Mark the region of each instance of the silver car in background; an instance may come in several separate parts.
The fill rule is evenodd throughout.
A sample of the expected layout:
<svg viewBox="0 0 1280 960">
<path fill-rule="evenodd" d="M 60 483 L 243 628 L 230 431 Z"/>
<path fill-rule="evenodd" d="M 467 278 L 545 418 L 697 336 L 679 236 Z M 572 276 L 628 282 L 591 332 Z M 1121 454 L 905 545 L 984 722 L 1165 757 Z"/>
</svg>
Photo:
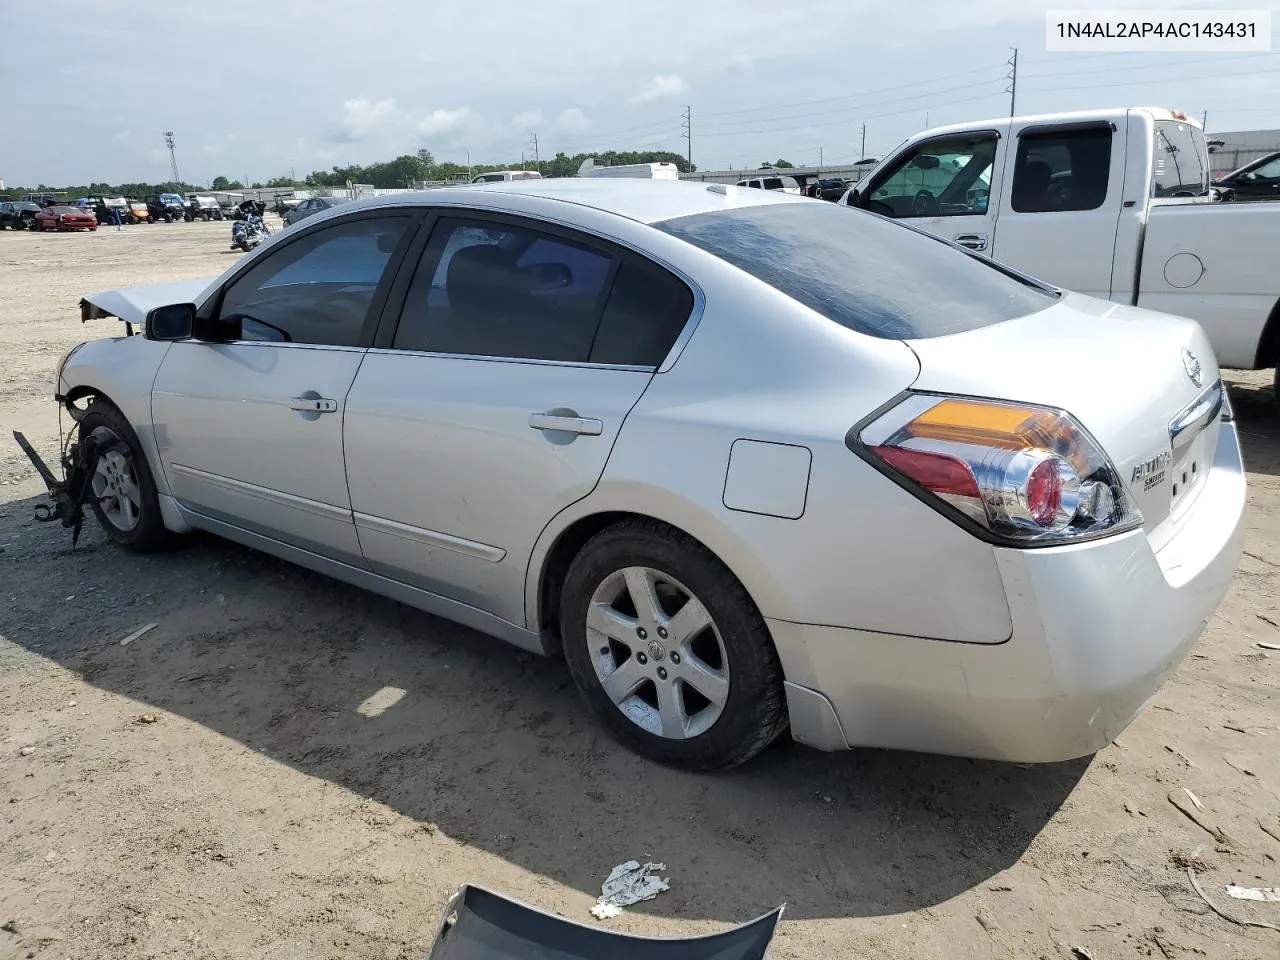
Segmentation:
<svg viewBox="0 0 1280 960">
<path fill-rule="evenodd" d="M 312 197 L 301 201 L 283 214 L 283 222 L 286 227 L 291 226 L 303 220 L 315 215 L 332 209 L 343 204 L 350 202 L 348 198 L 342 197 Z"/>
<path fill-rule="evenodd" d="M 1237 435 L 1212 351 L 1196 323 L 1061 292 L 1005 270 L 952 245 L 871 214 L 771 191 L 681 182 L 569 179 L 445 189 L 352 202 L 274 237 L 215 280 L 111 291 L 86 298 L 95 311 L 145 325 L 146 334 L 86 342 L 58 370 L 59 396 L 77 412 L 79 434 L 111 445 L 94 481 L 98 518 L 113 541 L 141 551 L 197 527 L 538 651 L 563 655 L 574 680 L 605 726 L 636 752 L 666 763 L 704 770 L 745 762 L 783 732 L 825 751 L 866 745 L 1038 763 L 1094 753 L 1130 724 L 1188 652 L 1226 590 L 1240 554 L 1245 485 Z"/>
</svg>

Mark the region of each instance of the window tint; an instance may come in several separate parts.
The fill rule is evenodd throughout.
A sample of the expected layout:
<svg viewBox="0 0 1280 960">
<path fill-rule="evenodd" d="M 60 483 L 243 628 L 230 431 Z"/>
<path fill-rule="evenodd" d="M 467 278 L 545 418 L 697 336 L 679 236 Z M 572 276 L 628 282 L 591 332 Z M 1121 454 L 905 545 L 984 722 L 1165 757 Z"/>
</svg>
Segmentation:
<svg viewBox="0 0 1280 960">
<path fill-rule="evenodd" d="M 994 137 L 969 136 L 926 143 L 908 157 L 874 188 L 870 200 L 870 209 L 874 212 L 900 218 L 978 215 L 986 213 L 996 144 Z"/>
<path fill-rule="evenodd" d="M 1111 160 L 1112 132 L 1109 126 L 1095 129 L 1028 134 L 1019 138 L 1012 185 L 1011 204 L 1013 211 L 1025 213 L 1093 210 L 1103 205 L 1107 194 Z"/>
<path fill-rule="evenodd" d="M 694 302 L 692 293 L 684 283 L 664 269 L 645 261 L 628 258 L 622 263 L 610 292 L 589 358 L 592 363 L 655 366 L 660 365 L 689 319 Z"/>
<path fill-rule="evenodd" d="M 783 186 L 783 181 L 779 178 L 766 178 L 764 181 L 764 189 L 781 189 Z"/>
<path fill-rule="evenodd" d="M 222 319 L 240 318 L 242 326 L 240 339 L 348 346 L 361 345 L 371 303 L 390 259 L 410 223 L 409 216 L 371 218 L 332 225 L 305 236 L 273 252 L 237 280 L 226 291 L 219 311 Z"/>
<path fill-rule="evenodd" d="M 585 362 L 590 354 L 612 258 L 598 250 L 556 236 L 521 227 L 444 218 L 438 221 L 412 280 L 394 342 L 395 348 L 464 355 Z"/>
<path fill-rule="evenodd" d="M 1155 121 L 1155 135 L 1152 196 L 1157 197 L 1188 196 L 1204 195 L 1208 190 L 1208 158 L 1203 136 L 1191 124 L 1170 120 Z"/>
<path fill-rule="evenodd" d="M 1011 277 L 985 261 L 938 240 L 882 219 L 843 211 L 835 204 L 787 203 L 700 214 L 660 223 L 654 226 L 727 261 L 833 321 L 866 335 L 895 339 L 926 338 L 961 332 L 1042 310 L 1054 302 L 1055 293 Z"/>
<path fill-rule="evenodd" d="M 1280 180 L 1280 157 L 1271 161 L 1246 174 L 1241 178 L 1251 182 L 1258 181 L 1275 181 Z"/>
</svg>

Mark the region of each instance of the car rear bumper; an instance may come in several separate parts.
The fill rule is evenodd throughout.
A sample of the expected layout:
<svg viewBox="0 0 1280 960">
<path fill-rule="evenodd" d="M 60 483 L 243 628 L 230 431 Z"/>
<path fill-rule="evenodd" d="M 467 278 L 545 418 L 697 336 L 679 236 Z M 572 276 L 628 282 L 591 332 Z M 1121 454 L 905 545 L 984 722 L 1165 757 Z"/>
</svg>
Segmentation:
<svg viewBox="0 0 1280 960">
<path fill-rule="evenodd" d="M 768 620 L 788 679 L 788 696 L 794 738 L 825 750 L 871 746 L 1020 762 L 1054 762 L 1089 755 L 1111 742 L 1135 719 L 1190 650 L 1228 588 L 1242 550 L 1245 479 L 1235 426 L 1223 423 L 1212 470 L 1178 532 L 1156 553 L 1142 531 L 1069 547 L 1035 550 L 996 549 L 996 557 L 1009 601 L 1014 631 L 1005 644 L 969 644 Z"/>
</svg>

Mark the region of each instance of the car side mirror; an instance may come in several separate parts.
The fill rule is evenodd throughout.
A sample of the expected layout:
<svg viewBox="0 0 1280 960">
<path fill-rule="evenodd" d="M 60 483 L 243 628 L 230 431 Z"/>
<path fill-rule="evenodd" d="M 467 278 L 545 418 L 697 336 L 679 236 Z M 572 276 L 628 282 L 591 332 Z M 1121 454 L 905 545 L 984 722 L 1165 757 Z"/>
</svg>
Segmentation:
<svg viewBox="0 0 1280 960">
<path fill-rule="evenodd" d="M 188 339 L 193 336 L 196 319 L 196 308 L 193 303 L 158 306 L 147 313 L 145 324 L 145 335 L 147 339 L 159 341 L 172 341 Z"/>
</svg>

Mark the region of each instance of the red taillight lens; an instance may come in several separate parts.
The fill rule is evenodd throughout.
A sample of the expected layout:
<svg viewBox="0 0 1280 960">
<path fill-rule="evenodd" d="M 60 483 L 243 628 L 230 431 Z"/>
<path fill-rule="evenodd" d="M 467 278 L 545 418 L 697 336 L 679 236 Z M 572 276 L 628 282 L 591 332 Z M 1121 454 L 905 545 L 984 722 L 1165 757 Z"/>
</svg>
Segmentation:
<svg viewBox="0 0 1280 960">
<path fill-rule="evenodd" d="M 1028 512 L 1033 520 L 1043 528 L 1052 526 L 1061 510 L 1063 498 L 1063 461 L 1056 458 L 1049 458 L 1034 467 L 1028 476 L 1026 483 L 1026 499 Z"/>
<path fill-rule="evenodd" d="M 935 493 L 978 499 L 980 495 L 976 480 L 970 468 L 960 459 L 940 454 L 885 446 L 872 448 L 874 452 L 889 465 L 919 485 Z"/>
<path fill-rule="evenodd" d="M 1066 411 L 1009 402 L 913 394 L 860 430 L 855 448 L 937 505 L 950 507 L 1002 540 L 1018 545 L 1056 543 L 1131 529 L 1143 520 L 1131 503 L 1112 463 L 1082 427 Z"/>
</svg>

